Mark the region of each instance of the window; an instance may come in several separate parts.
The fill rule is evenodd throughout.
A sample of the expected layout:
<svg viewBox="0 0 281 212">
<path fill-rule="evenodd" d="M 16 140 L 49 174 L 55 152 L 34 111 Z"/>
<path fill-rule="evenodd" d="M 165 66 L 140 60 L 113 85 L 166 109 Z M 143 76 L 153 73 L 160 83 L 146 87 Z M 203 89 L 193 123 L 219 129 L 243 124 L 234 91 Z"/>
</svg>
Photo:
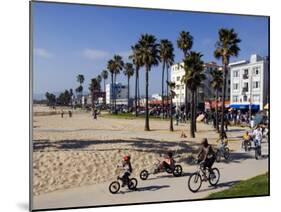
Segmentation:
<svg viewBox="0 0 281 212">
<path fill-rule="evenodd" d="M 254 69 L 253 67 L 253 74 L 255 75 L 259 75 L 260 73 L 260 68 L 259 67 L 255 67 Z"/>
<path fill-rule="evenodd" d="M 260 102 L 260 95 L 254 95 L 252 96 L 253 102 Z"/>
<path fill-rule="evenodd" d="M 240 71 L 237 70 L 233 71 L 233 77 L 239 77 L 239 72 Z"/>
<path fill-rule="evenodd" d="M 238 90 L 239 88 L 239 84 L 238 83 L 234 83 L 233 86 L 233 90 Z"/>
<path fill-rule="evenodd" d="M 243 101 L 246 102 L 248 100 L 247 95 L 244 95 L 243 97 Z"/>
<path fill-rule="evenodd" d="M 180 79 L 179 75 L 177 78 L 177 81 L 181 80 Z"/>
<path fill-rule="evenodd" d="M 233 102 L 238 102 L 238 96 L 236 95 L 234 95 L 232 99 L 233 99 Z"/>
<path fill-rule="evenodd" d="M 248 79 L 248 69 L 244 69 L 243 79 Z"/>
<path fill-rule="evenodd" d="M 245 82 L 243 88 L 243 92 L 248 92 L 248 82 Z"/>
<path fill-rule="evenodd" d="M 253 88 L 256 89 L 260 88 L 260 82 L 258 81 L 254 81 L 253 84 Z"/>
</svg>

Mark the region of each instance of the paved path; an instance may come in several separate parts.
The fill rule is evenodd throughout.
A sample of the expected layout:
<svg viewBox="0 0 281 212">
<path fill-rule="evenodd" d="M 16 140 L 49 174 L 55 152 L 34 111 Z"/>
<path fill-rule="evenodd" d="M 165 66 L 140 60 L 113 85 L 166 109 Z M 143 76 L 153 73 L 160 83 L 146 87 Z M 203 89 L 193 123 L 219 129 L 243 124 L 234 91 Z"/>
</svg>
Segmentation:
<svg viewBox="0 0 281 212">
<path fill-rule="evenodd" d="M 182 164 L 184 173 L 183 177 L 176 178 L 163 173 L 154 176 L 150 176 L 148 180 L 142 182 L 138 177 L 138 187 L 137 191 L 129 191 L 125 188 L 122 188 L 119 193 L 113 195 L 107 190 L 110 182 L 94 185 L 52 192 L 34 197 L 34 209 L 71 207 L 88 206 L 108 205 L 113 204 L 131 203 L 154 202 L 161 201 L 184 200 L 198 199 L 206 197 L 211 193 L 226 189 L 238 182 L 266 172 L 268 171 L 268 147 L 267 143 L 263 143 L 262 149 L 264 157 L 260 160 L 254 160 L 254 151 L 247 153 L 240 151 L 231 153 L 232 160 L 228 162 L 215 163 L 214 166 L 219 168 L 221 175 L 220 181 L 217 187 L 209 187 L 208 183 L 203 183 L 199 192 L 193 193 L 188 190 L 187 183 L 189 174 L 195 171 L 197 167 L 188 165 Z"/>
</svg>

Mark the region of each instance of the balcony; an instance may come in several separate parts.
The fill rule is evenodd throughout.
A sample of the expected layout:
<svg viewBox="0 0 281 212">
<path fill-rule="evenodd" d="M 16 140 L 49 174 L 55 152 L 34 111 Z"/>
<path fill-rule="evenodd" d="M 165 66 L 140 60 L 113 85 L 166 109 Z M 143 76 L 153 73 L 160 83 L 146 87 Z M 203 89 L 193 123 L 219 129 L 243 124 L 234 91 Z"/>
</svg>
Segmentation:
<svg viewBox="0 0 281 212">
<path fill-rule="evenodd" d="M 249 77 L 249 75 L 247 74 L 243 74 L 243 79 L 248 79 Z"/>
<path fill-rule="evenodd" d="M 243 87 L 242 92 L 244 93 L 249 91 L 248 87 Z"/>
</svg>

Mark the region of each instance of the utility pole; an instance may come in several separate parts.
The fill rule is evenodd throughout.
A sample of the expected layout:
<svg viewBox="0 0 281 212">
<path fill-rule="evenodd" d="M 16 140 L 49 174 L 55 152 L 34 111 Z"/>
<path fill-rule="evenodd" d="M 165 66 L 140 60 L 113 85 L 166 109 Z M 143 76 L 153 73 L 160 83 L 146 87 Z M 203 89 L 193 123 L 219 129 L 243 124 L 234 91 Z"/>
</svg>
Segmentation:
<svg viewBox="0 0 281 212">
<path fill-rule="evenodd" d="M 251 123 L 252 109 L 252 85 L 253 87 L 252 82 L 252 74 L 253 74 L 251 70 L 250 75 L 250 81 L 249 85 L 250 83 L 249 98 L 249 119 Z"/>
</svg>

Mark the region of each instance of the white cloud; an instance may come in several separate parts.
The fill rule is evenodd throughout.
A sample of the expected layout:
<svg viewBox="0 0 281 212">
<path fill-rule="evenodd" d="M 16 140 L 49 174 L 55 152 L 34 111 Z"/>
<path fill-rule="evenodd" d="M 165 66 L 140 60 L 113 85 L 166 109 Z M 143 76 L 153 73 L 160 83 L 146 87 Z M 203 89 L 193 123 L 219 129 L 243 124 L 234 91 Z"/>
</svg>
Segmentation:
<svg viewBox="0 0 281 212">
<path fill-rule="evenodd" d="M 93 60 L 98 60 L 105 59 L 109 57 L 109 53 L 105 51 L 101 50 L 91 49 L 87 49 L 83 50 L 83 56 L 88 59 Z"/>
<path fill-rule="evenodd" d="M 40 57 L 43 58 L 51 58 L 52 56 L 52 54 L 45 49 L 41 48 L 34 48 L 34 53 L 35 55 Z"/>
</svg>

